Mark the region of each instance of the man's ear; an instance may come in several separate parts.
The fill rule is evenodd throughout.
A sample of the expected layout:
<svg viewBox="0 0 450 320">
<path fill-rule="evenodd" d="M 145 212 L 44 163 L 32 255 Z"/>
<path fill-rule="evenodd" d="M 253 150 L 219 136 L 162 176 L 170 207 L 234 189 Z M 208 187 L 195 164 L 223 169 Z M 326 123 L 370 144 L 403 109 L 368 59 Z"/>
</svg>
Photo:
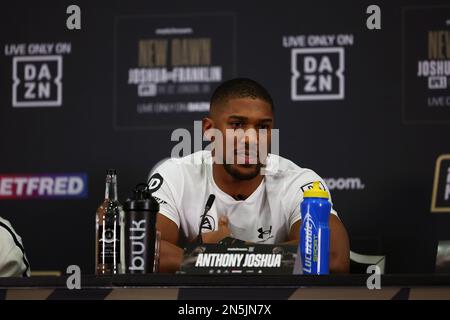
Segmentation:
<svg viewBox="0 0 450 320">
<path fill-rule="evenodd" d="M 206 117 L 202 119 L 202 133 L 204 137 L 206 131 L 210 129 L 214 128 L 214 122 L 211 118 L 207 117 Z M 210 140 L 209 138 L 208 140 Z"/>
</svg>

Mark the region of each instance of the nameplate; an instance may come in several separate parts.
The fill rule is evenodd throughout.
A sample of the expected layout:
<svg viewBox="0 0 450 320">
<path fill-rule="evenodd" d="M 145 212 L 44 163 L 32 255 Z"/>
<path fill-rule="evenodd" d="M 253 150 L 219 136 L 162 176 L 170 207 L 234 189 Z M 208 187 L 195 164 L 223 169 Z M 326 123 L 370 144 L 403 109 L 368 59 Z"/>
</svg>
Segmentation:
<svg viewBox="0 0 450 320">
<path fill-rule="evenodd" d="M 191 274 L 292 274 L 297 254 L 297 246 L 293 245 L 241 245 L 229 247 L 223 245 L 213 244 L 190 245 L 184 248 L 184 258 L 180 269 L 180 273 Z"/>
</svg>

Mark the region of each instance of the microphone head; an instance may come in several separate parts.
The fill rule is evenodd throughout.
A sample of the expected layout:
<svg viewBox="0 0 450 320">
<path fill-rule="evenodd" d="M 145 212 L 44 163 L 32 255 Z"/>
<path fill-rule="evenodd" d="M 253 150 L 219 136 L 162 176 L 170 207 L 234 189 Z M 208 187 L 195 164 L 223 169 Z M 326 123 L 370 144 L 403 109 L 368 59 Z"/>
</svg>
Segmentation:
<svg viewBox="0 0 450 320">
<path fill-rule="evenodd" d="M 210 194 L 207 201 L 205 208 L 209 208 L 207 209 L 211 208 L 212 205 L 215 199 L 215 195 L 211 194 Z"/>
<path fill-rule="evenodd" d="M 202 231 L 203 223 L 206 215 L 209 210 L 210 210 L 213 203 L 215 199 L 215 195 L 211 194 L 210 194 L 207 200 L 204 211 L 203 216 L 202 214 L 199 226 L 199 230 L 197 238 L 197 242 L 200 244 L 204 243 L 203 242 L 201 231 Z"/>
</svg>

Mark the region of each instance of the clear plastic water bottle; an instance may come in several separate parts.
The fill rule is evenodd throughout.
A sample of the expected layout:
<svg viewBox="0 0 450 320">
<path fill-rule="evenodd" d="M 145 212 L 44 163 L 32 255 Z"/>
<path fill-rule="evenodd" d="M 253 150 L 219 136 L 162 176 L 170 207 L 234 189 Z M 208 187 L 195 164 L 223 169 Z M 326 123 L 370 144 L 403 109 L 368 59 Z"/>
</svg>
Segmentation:
<svg viewBox="0 0 450 320">
<path fill-rule="evenodd" d="M 304 198 L 300 206 L 301 216 L 300 241 L 300 250 L 302 262 L 302 269 L 304 274 L 317 274 L 315 275 L 329 274 L 329 217 L 331 210 L 331 204 L 329 200 L 328 192 L 320 189 L 320 181 L 315 181 L 311 190 L 304 191 Z"/>
</svg>

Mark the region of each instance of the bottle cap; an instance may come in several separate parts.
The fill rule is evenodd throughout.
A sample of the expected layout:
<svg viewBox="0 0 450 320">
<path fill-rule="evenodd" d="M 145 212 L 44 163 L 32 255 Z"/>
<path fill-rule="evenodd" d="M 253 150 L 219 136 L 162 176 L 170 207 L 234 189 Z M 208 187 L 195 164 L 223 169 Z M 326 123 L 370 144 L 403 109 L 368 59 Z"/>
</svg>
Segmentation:
<svg viewBox="0 0 450 320">
<path fill-rule="evenodd" d="M 311 197 L 319 198 L 323 198 L 328 199 L 329 197 L 328 192 L 324 190 L 320 189 L 320 182 L 318 181 L 314 181 L 313 184 L 313 188 L 305 191 L 304 194 L 304 198 L 313 198 Z"/>
<path fill-rule="evenodd" d="M 133 192 L 133 197 L 126 200 L 124 206 L 125 211 L 138 211 L 142 210 L 157 213 L 159 212 L 159 204 L 156 199 L 152 197 L 147 184 L 143 183 L 139 183 L 141 184 L 136 185 L 135 189 Z"/>
</svg>

